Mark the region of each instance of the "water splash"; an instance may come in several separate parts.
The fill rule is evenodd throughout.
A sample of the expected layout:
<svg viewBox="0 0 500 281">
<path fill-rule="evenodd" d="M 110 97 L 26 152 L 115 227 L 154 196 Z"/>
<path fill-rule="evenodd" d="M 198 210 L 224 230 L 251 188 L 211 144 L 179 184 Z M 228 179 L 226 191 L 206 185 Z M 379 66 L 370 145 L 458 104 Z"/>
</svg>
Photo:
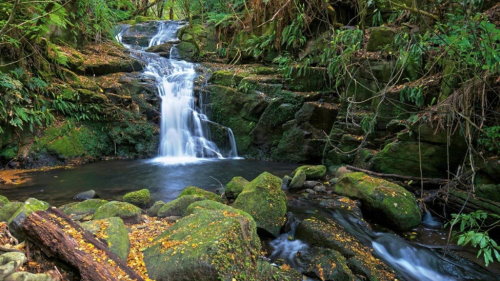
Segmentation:
<svg viewBox="0 0 500 281">
<path fill-rule="evenodd" d="M 139 43 L 133 44 L 126 44 L 123 39 L 129 30 L 130 26 L 124 26 L 115 38 L 131 51 L 132 55 L 146 63 L 144 74 L 150 77 L 154 78 L 161 101 L 161 133 L 159 151 L 159 157 L 154 159 L 153 162 L 168 164 L 191 163 L 206 159 L 215 159 L 234 158 L 238 157 L 236 145 L 232 131 L 227 127 L 227 136 L 231 147 L 228 154 L 224 155 L 216 144 L 210 138 L 210 133 L 207 125 L 209 120 L 202 108 L 198 106 L 194 92 L 194 81 L 197 76 L 195 64 L 180 59 L 175 43 L 179 41 L 177 34 L 180 29 L 185 26 L 185 23 L 176 21 L 159 21 L 153 34 L 141 34 L 147 31 L 133 31 L 142 36 L 150 36 L 147 45 Z M 147 48 L 159 45 L 169 43 L 175 44 L 170 51 L 170 59 L 164 58 L 154 53 L 146 52 Z"/>
</svg>

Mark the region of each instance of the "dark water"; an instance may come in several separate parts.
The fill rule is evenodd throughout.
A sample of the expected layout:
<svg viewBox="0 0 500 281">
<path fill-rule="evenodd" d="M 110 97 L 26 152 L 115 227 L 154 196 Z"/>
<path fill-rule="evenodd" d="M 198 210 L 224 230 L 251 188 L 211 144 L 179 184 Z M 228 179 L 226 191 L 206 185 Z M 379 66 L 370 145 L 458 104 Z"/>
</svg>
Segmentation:
<svg viewBox="0 0 500 281">
<path fill-rule="evenodd" d="M 71 169 L 34 173 L 30 175 L 31 181 L 13 188 L 3 189 L 10 186 L 0 186 L 0 194 L 7 196 L 10 200 L 23 200 L 32 197 L 47 201 L 54 205 L 58 205 L 70 202 L 75 194 L 91 189 L 95 190 L 100 197 L 107 199 L 118 199 L 128 192 L 143 188 L 147 188 L 151 191 L 153 199 L 169 201 L 175 199 L 186 186 L 193 185 L 213 191 L 229 181 L 235 176 L 242 176 L 249 180 L 253 179 L 261 173 L 267 171 L 281 177 L 290 172 L 296 167 L 295 165 L 251 160 L 206 160 L 184 165 L 164 165 L 145 160 L 137 160 L 133 161 L 109 161 L 90 164 Z"/>
</svg>

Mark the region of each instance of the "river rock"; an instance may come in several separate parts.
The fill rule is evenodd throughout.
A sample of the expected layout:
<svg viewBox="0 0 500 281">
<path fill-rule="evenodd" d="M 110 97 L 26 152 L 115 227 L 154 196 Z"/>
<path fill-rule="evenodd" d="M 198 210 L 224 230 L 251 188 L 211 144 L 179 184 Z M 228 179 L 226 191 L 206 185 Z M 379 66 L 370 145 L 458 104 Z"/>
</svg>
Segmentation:
<svg viewBox="0 0 500 281">
<path fill-rule="evenodd" d="M 249 181 L 242 177 L 237 176 L 232 178 L 231 181 L 226 184 L 225 193 L 226 197 L 229 199 L 235 199 L 242 192 L 244 188 L 249 182 Z"/>
<path fill-rule="evenodd" d="M 291 190 L 295 189 L 299 189 L 303 187 L 307 177 L 305 172 L 303 171 L 305 170 L 297 170 L 294 174 L 294 175 L 290 183 L 289 187 Z"/>
<path fill-rule="evenodd" d="M 294 172 L 295 175 L 298 171 L 303 171 L 306 175 L 307 180 L 319 180 L 324 178 L 326 174 L 327 170 L 326 166 L 322 165 L 305 165 L 297 168 Z"/>
<path fill-rule="evenodd" d="M 166 203 L 162 201 L 156 201 L 147 211 L 147 215 L 153 217 L 154 217 L 158 216 L 158 212 Z"/>
<path fill-rule="evenodd" d="M 69 203 L 60 207 L 61 211 L 75 220 L 79 220 L 87 216 L 92 215 L 96 212 L 97 209 L 108 202 L 107 200 L 99 199 L 90 199 L 82 202 Z"/>
<path fill-rule="evenodd" d="M 286 204 L 286 196 L 281 187 L 282 184 L 281 179 L 267 172 L 264 172 L 245 186 L 243 190 L 234 202 L 233 207 L 240 209 L 248 213 L 253 217 L 257 224 L 257 226 L 276 236 L 278 235 L 281 228 L 285 224 Z"/>
<path fill-rule="evenodd" d="M 303 264 L 308 264 L 303 273 L 306 275 L 322 281 L 352 281 L 357 279 L 348 267 L 346 258 L 337 251 L 331 249 L 325 248 L 314 247 L 307 252 L 301 259 Z"/>
<path fill-rule="evenodd" d="M 15 272 L 7 277 L 4 281 L 56 281 L 50 275 L 46 274 L 35 274 L 27 272 Z"/>
<path fill-rule="evenodd" d="M 130 243 L 127 229 L 121 218 L 115 217 L 105 219 L 89 221 L 81 224 L 84 229 L 92 233 L 97 237 L 101 239 L 105 240 L 110 250 L 123 260 L 127 260 L 128 255 L 130 247 Z"/>
<path fill-rule="evenodd" d="M 8 198 L 2 195 L 0 195 L 0 207 L 2 207 L 6 204 L 10 202 L 9 201 Z"/>
<path fill-rule="evenodd" d="M 47 210 L 50 206 L 50 204 L 44 201 L 39 200 L 35 198 L 30 198 L 25 201 L 23 205 L 18 208 L 14 213 L 8 220 L 9 226 L 13 228 L 15 232 L 20 226 L 26 217 L 32 213 L 38 211 L 43 211 Z"/>
<path fill-rule="evenodd" d="M 8 222 L 6 221 L 24 204 L 21 202 L 9 202 L 8 204 L 7 202 L 4 206 L 0 207 L 0 221 Z"/>
<path fill-rule="evenodd" d="M 26 257 L 23 253 L 17 252 L 11 252 L 0 255 L 0 280 L 5 280 L 5 278 L 14 272 L 22 265 L 26 262 L 27 258 Z"/>
<path fill-rule="evenodd" d="M 78 201 L 82 201 L 94 198 L 96 197 L 96 194 L 95 190 L 90 190 L 76 194 L 73 198 L 73 199 Z"/>
<path fill-rule="evenodd" d="M 362 218 L 362 214 L 359 201 L 350 199 L 350 198 L 342 196 L 338 196 L 338 197 L 326 199 L 322 199 L 318 202 L 321 207 L 333 210 L 343 210 L 348 211 L 354 213 L 357 217 Z"/>
<path fill-rule="evenodd" d="M 150 278 L 161 281 L 184 281 L 197 280 L 201 281 L 224 280 L 230 280 L 238 276 L 242 276 L 242 280 L 258 280 L 257 258 L 260 253 L 260 241 L 257 235 L 255 222 L 250 215 L 242 211 L 211 200 L 205 200 L 191 204 L 189 208 L 189 214 L 180 220 L 155 239 L 152 245 L 144 250 L 144 259 Z"/>
<path fill-rule="evenodd" d="M 137 191 L 131 192 L 128 193 L 123 196 L 123 201 L 140 207 L 144 207 L 150 204 L 151 198 L 150 191 L 147 189 L 142 189 Z"/>
<path fill-rule="evenodd" d="M 159 45 L 153 46 L 147 49 L 146 51 L 156 53 L 163 57 L 168 58 L 170 58 L 171 50 L 174 45 L 175 44 L 180 42 L 168 42 Z"/>
<path fill-rule="evenodd" d="M 334 187 L 334 192 L 342 195 L 361 200 L 363 204 L 362 207 L 371 212 L 376 212 L 378 217 L 382 223 L 395 227 L 399 230 L 408 230 L 418 225 L 421 220 L 421 213 L 414 195 L 402 187 L 398 185 L 382 179 L 372 177 L 360 172 L 344 174 L 339 181 Z"/>
<path fill-rule="evenodd" d="M 195 195 L 204 197 L 207 199 L 221 202 L 222 200 L 222 198 L 218 195 L 212 192 L 208 191 L 205 190 L 195 186 L 189 186 L 184 189 L 179 196 L 180 197 L 188 195 Z"/>
<path fill-rule="evenodd" d="M 318 185 L 314 186 L 313 190 L 316 192 L 320 193 L 324 193 L 326 192 L 326 188 L 325 186 L 320 184 L 321 185 Z"/>
<path fill-rule="evenodd" d="M 311 188 L 311 189 L 321 184 L 320 182 L 316 181 L 305 181 L 303 185 L 305 189 L 306 188 Z"/>
<path fill-rule="evenodd" d="M 111 201 L 99 207 L 95 212 L 92 218 L 94 220 L 103 219 L 113 217 L 120 217 L 126 222 L 136 223 L 140 221 L 141 209 L 129 203 L 115 201 Z"/>
<path fill-rule="evenodd" d="M 202 196 L 194 195 L 186 195 L 180 197 L 161 206 L 157 213 L 157 217 L 168 217 L 175 216 L 180 217 L 184 216 L 189 205 L 195 202 L 199 201 L 206 200 L 206 198 Z"/>
</svg>

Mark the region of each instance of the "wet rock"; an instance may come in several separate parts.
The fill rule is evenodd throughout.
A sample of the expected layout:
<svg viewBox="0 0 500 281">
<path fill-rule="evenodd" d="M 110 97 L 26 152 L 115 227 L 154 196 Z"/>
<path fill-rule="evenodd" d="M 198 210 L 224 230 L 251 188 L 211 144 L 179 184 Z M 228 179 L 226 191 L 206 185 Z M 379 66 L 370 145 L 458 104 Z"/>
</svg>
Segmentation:
<svg viewBox="0 0 500 281">
<path fill-rule="evenodd" d="M 361 200 L 363 204 L 363 208 L 370 212 L 376 212 L 379 221 L 387 225 L 395 227 L 400 230 L 408 230 L 418 225 L 421 220 L 421 213 L 414 195 L 402 187 L 398 185 L 382 179 L 371 177 L 361 172 L 343 174 L 339 181 L 334 187 L 334 192 L 342 195 Z"/>
<path fill-rule="evenodd" d="M 296 173 L 300 171 L 303 171 L 306 175 L 307 180 L 316 180 L 324 178 L 326 174 L 327 170 L 326 166 L 322 165 L 305 165 L 297 168 L 294 173 Z"/>
<path fill-rule="evenodd" d="M 281 187 L 282 183 L 281 179 L 267 172 L 264 172 L 256 178 L 246 185 L 235 201 L 233 207 L 244 211 L 248 213 L 253 217 L 257 224 L 257 226 L 276 236 L 279 234 L 280 228 L 285 224 L 286 204 L 286 196 Z"/>
<path fill-rule="evenodd" d="M 93 215 L 99 207 L 107 203 L 107 200 L 99 199 L 90 199 L 82 202 L 69 203 L 60 207 L 61 211 L 67 215 L 69 215 L 73 219 L 78 220 L 84 217 L 89 215 Z"/>
<path fill-rule="evenodd" d="M 94 220 L 103 219 L 113 217 L 120 217 L 126 222 L 136 223 L 140 221 L 141 209 L 129 203 L 115 201 L 111 201 L 99 207 L 95 212 L 92 218 Z"/>
<path fill-rule="evenodd" d="M 318 193 L 312 189 L 306 189 L 305 192 L 309 194 L 314 195 Z"/>
<path fill-rule="evenodd" d="M 122 219 L 117 217 L 112 217 L 105 219 L 99 220 L 95 220 L 87 222 L 81 224 L 84 229 L 92 233 L 101 239 L 105 240 L 110 250 L 123 260 L 127 260 L 128 255 L 130 247 L 130 243 L 128 235 L 128 231 Z"/>
<path fill-rule="evenodd" d="M 9 226 L 15 231 L 17 231 L 26 217 L 27 217 L 32 213 L 38 211 L 43 211 L 47 210 L 50 206 L 50 204 L 46 202 L 33 198 L 28 198 L 21 207 L 17 209 L 14 213 L 8 220 Z"/>
<path fill-rule="evenodd" d="M 189 61 L 195 61 L 197 60 L 200 53 L 200 52 L 197 45 L 192 42 L 181 42 L 175 46 L 176 52 L 180 59 L 186 60 Z"/>
<path fill-rule="evenodd" d="M 4 281 L 57 281 L 50 276 L 51 275 L 45 274 L 35 274 L 27 272 L 15 272 L 7 277 Z"/>
<path fill-rule="evenodd" d="M 123 201 L 140 207 L 144 207 L 150 204 L 151 198 L 150 191 L 147 189 L 143 189 L 137 191 L 128 193 L 123 196 Z"/>
<path fill-rule="evenodd" d="M 255 223 L 251 216 L 244 212 L 211 200 L 207 200 L 194 203 L 189 207 L 189 214 L 170 227 L 154 241 L 152 245 L 144 250 L 144 259 L 149 276 L 156 280 L 174 280 L 178 281 L 199 280 L 229 280 L 235 276 L 244 276 L 248 279 L 258 279 L 257 260 L 260 250 L 260 241 L 257 235 Z"/>
<path fill-rule="evenodd" d="M 22 202 L 8 202 L 10 203 L 6 203 L 4 206 L 0 207 L 0 221 L 8 222 L 6 221 L 20 208 L 24 205 Z"/>
<path fill-rule="evenodd" d="M 0 255 L 0 280 L 5 280 L 5 278 L 15 272 L 20 266 L 24 264 L 27 260 L 26 256 L 22 253 L 18 252 L 11 252 Z"/>
<path fill-rule="evenodd" d="M 242 177 L 237 176 L 239 177 L 233 177 L 230 182 L 226 184 L 225 192 L 225 196 L 229 199 L 235 199 L 242 192 L 244 188 L 249 182 L 249 181 Z"/>
<path fill-rule="evenodd" d="M 186 187 L 180 194 L 179 197 L 185 196 L 188 195 L 192 195 L 201 196 L 207 199 L 221 202 L 222 198 L 218 195 L 212 192 L 208 191 L 205 190 L 198 187 L 192 186 L 188 186 L 190 187 Z"/>
<path fill-rule="evenodd" d="M 347 265 L 345 257 L 335 250 L 324 248 L 314 247 L 308 251 L 308 252 L 302 259 L 304 264 L 308 264 L 303 273 L 308 276 L 324 281 L 347 281 L 356 280 L 356 278 Z"/>
<path fill-rule="evenodd" d="M 149 42 L 158 31 L 159 26 L 158 22 L 154 21 L 150 21 L 141 23 L 130 26 L 126 26 L 126 28 L 122 34 L 121 33 L 122 38 L 122 42 L 126 44 L 138 45 L 144 47 L 148 47 Z"/>
<path fill-rule="evenodd" d="M 316 181 L 305 181 L 303 185 L 306 188 L 311 188 L 311 189 L 321 184 L 320 182 Z"/>
<path fill-rule="evenodd" d="M 96 197 L 96 193 L 95 190 L 90 190 L 76 194 L 73 198 L 73 199 L 78 201 L 82 201 L 95 198 Z"/>
<path fill-rule="evenodd" d="M 286 175 L 285 175 L 282 180 L 282 188 L 284 189 L 288 189 L 290 183 L 292 179 L 290 176 Z"/>
<path fill-rule="evenodd" d="M 171 50 L 173 46 L 180 42 L 168 42 L 166 43 L 150 47 L 145 51 L 150 52 L 156 53 L 163 57 L 168 58 L 170 58 Z"/>
<path fill-rule="evenodd" d="M 162 201 L 156 201 L 147 211 L 147 215 L 150 216 L 154 217 L 158 216 L 158 212 L 166 203 Z"/>
<path fill-rule="evenodd" d="M 293 177 L 290 183 L 289 187 L 291 190 L 298 189 L 302 188 L 303 187 L 306 180 L 306 174 L 303 170 L 299 170 L 295 172 Z"/>
<path fill-rule="evenodd" d="M 318 102 L 306 102 L 299 111 L 295 113 L 295 118 L 299 124 L 302 123 L 307 123 L 311 125 L 318 130 L 326 132 L 330 132 L 331 129 L 336 119 L 338 112 L 338 107 L 334 104 Z"/>
<path fill-rule="evenodd" d="M 185 195 L 180 197 L 161 206 L 162 207 L 158 210 L 157 217 L 167 217 L 176 216 L 180 217 L 184 216 L 189 205 L 195 202 L 204 200 L 208 199 L 204 197 L 196 195 Z"/>
<path fill-rule="evenodd" d="M 323 199 L 319 201 L 319 205 L 322 207 L 333 210 L 343 210 L 348 211 L 354 213 L 357 217 L 362 218 L 362 212 L 360 206 L 360 202 L 356 200 L 353 200 L 347 197 L 339 196 L 334 198 L 328 199 Z"/>
<path fill-rule="evenodd" d="M 326 192 L 326 187 L 323 185 L 316 185 L 313 189 L 315 192 L 322 193 Z"/>
</svg>

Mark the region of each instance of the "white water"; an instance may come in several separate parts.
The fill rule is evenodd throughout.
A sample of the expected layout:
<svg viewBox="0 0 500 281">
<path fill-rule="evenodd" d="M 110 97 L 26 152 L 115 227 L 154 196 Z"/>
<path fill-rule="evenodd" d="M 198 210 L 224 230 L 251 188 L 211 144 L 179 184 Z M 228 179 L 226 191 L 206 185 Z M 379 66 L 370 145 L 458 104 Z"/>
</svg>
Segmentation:
<svg viewBox="0 0 500 281">
<path fill-rule="evenodd" d="M 161 99 L 161 133 L 159 151 L 159 156 L 152 161 L 161 163 L 172 164 L 194 162 L 211 159 L 237 158 L 237 149 L 233 134 L 230 128 L 226 129 L 231 147 L 228 154 L 224 155 L 214 142 L 210 140 L 209 129 L 207 125 L 211 122 L 201 108 L 196 105 L 196 98 L 194 94 L 194 81 L 197 76 L 195 64 L 180 59 L 175 45 L 171 48 L 169 60 L 160 56 L 146 51 L 147 48 L 170 42 L 178 42 L 177 33 L 184 23 L 171 21 L 158 22 L 157 31 L 151 38 L 147 47 L 143 47 L 135 45 L 127 45 L 122 42 L 122 36 L 130 27 L 126 25 L 116 37 L 124 46 L 131 50 L 132 54 L 146 63 L 144 74 L 155 79 L 158 92 Z"/>
</svg>

